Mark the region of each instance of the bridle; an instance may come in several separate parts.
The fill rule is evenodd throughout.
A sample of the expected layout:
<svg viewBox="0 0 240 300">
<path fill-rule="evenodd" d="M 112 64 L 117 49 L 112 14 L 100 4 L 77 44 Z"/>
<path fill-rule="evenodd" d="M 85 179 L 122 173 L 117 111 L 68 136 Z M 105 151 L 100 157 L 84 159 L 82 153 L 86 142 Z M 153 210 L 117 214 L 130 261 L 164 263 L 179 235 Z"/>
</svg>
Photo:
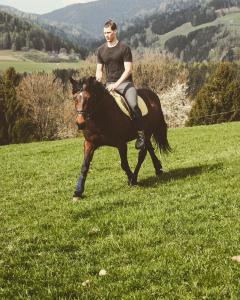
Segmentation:
<svg viewBox="0 0 240 300">
<path fill-rule="evenodd" d="M 90 120 L 91 116 L 91 113 L 87 110 L 80 110 L 76 109 L 76 111 L 78 115 L 82 115 L 86 121 Z M 78 97 L 78 95 L 80 95 L 81 94 L 83 90 L 82 89 L 77 92 L 73 94 L 73 97 L 74 99 Z"/>
</svg>

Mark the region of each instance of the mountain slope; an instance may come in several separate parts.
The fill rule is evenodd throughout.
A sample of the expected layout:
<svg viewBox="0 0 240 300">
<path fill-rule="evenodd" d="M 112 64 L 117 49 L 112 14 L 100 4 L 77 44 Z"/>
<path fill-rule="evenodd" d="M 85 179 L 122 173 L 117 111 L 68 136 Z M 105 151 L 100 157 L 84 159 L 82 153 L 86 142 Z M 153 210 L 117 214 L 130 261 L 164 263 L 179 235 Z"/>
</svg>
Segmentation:
<svg viewBox="0 0 240 300">
<path fill-rule="evenodd" d="M 78 29 L 72 25 L 68 24 L 61 23 L 57 23 L 57 26 L 51 25 L 52 22 L 50 22 L 43 18 L 42 17 L 41 19 L 39 14 L 34 14 L 26 13 L 24 12 L 9 6 L 1 5 L 0 6 L 0 11 L 5 12 L 15 17 L 22 19 L 35 25 L 39 26 L 43 29 L 64 40 L 67 40 L 75 44 L 75 46 L 80 45 L 81 48 L 91 47 L 93 41 L 92 40 L 88 38 L 86 40 L 87 34 L 83 29 L 81 30 Z M 82 53 L 84 57 L 86 54 L 86 49 L 82 49 Z"/>
<path fill-rule="evenodd" d="M 2 39 L 0 45 L 0 49 L 5 49 L 20 50 L 25 47 L 25 50 L 32 49 L 51 51 L 58 51 L 62 48 L 66 48 L 68 50 L 73 49 L 79 51 L 80 49 L 70 42 L 62 39 L 52 33 L 45 30 L 39 26 L 27 21 L 26 19 L 14 16 L 0 10 L 0 15 L 1 37 Z"/>
<path fill-rule="evenodd" d="M 125 40 L 131 47 L 139 49 L 153 47 L 168 51 L 173 53 L 179 58 L 185 61 L 201 61 L 207 59 L 212 59 L 217 60 L 226 58 L 232 60 L 237 59 L 239 55 L 239 46 L 240 33 L 238 29 L 240 25 L 240 0 L 237 1 L 238 6 L 230 6 L 226 8 L 224 2 L 220 10 L 214 7 L 212 2 L 206 3 L 200 6 L 199 5 L 185 8 L 181 10 L 164 13 L 157 12 L 144 18 L 139 18 L 130 24 L 126 24 L 124 30 L 120 32 L 120 38 Z"/>
<path fill-rule="evenodd" d="M 6 5 L 0 5 L 0 11 L 3 11 L 12 15 L 22 18 L 32 20 L 38 19 L 36 18 L 40 15 L 37 14 L 27 13 L 10 6 Z"/>
<path fill-rule="evenodd" d="M 87 37 L 98 38 L 102 36 L 102 27 L 105 21 L 112 18 L 119 23 L 126 21 L 130 21 L 137 16 L 144 16 L 155 13 L 156 11 L 161 12 L 172 12 L 177 10 L 184 9 L 192 5 L 197 5 L 208 0 L 147 0 L 149 1 L 141 0 L 124 0 L 120 1 L 116 0 L 100 0 L 95 2 L 73 4 L 46 14 L 41 15 L 24 13 L 12 7 L 0 5 L 0 9 L 12 14 L 39 22 L 48 23 L 51 25 L 56 25 L 63 30 L 67 26 L 66 32 L 72 34 L 76 31 L 83 36 Z"/>
<path fill-rule="evenodd" d="M 87 3 L 70 5 L 64 8 L 59 9 L 47 14 L 44 14 L 39 17 L 42 19 L 46 19 L 54 24 L 60 23 L 64 23 L 73 25 L 79 29 L 86 30 L 91 37 L 97 37 L 101 36 L 102 32 L 102 27 L 105 21 L 111 18 L 119 22 L 129 19 L 137 15 L 148 12 L 155 9 L 159 8 L 161 3 L 166 0 L 134 0 L 130 1 L 126 0 L 121 1 L 117 0 L 102 0 L 94 2 Z"/>
<path fill-rule="evenodd" d="M 126 41 L 131 47 L 136 49 L 149 48 L 157 48 L 171 52 L 176 56 L 185 61 L 190 61 L 210 59 L 224 59 L 227 57 L 233 60 L 240 52 L 238 41 L 240 36 L 237 30 L 238 23 L 237 8 L 239 12 L 240 0 L 151 0 L 147 2 L 143 0 L 124 0 L 120 2 L 117 0 L 99 0 L 99 1 L 82 4 L 73 4 L 44 15 L 29 15 L 9 7 L 0 7 L 0 9 L 7 9 L 13 13 L 29 19 L 64 40 L 68 39 L 77 46 L 87 47 L 88 51 L 83 48 L 84 56 L 90 51 L 95 50 L 101 41 L 102 35 L 102 26 L 107 19 L 112 18 L 119 24 L 119 34 L 120 38 Z M 228 18 L 231 21 L 225 22 Z"/>
</svg>

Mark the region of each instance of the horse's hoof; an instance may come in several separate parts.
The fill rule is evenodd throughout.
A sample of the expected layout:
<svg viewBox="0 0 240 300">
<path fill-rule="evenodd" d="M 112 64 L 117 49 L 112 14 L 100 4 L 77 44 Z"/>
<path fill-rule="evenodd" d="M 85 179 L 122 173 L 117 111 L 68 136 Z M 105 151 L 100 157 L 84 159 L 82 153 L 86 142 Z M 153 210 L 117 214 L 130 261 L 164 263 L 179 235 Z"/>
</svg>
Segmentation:
<svg viewBox="0 0 240 300">
<path fill-rule="evenodd" d="M 164 173 L 162 169 L 160 169 L 156 171 L 156 176 L 161 177 L 163 173 Z"/>
<path fill-rule="evenodd" d="M 75 191 L 73 195 L 72 203 L 73 202 L 78 202 L 82 200 L 83 198 L 83 197 L 82 193 Z"/>
<path fill-rule="evenodd" d="M 132 179 L 128 181 L 129 186 L 136 186 L 137 184 L 137 180 L 134 178 L 132 178 Z"/>
<path fill-rule="evenodd" d="M 73 203 L 75 203 L 79 202 L 84 198 L 80 197 L 73 197 L 72 200 Z"/>
</svg>

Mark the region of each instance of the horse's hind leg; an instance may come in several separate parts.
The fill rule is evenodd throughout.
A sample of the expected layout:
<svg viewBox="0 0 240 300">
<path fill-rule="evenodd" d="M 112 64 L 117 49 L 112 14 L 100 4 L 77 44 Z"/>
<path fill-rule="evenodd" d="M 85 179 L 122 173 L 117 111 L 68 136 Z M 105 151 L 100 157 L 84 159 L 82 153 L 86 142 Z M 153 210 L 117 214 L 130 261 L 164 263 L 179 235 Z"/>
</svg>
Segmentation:
<svg viewBox="0 0 240 300">
<path fill-rule="evenodd" d="M 157 157 L 155 153 L 154 149 L 150 140 L 147 143 L 147 149 L 151 157 L 155 170 L 155 172 L 157 176 L 161 176 L 162 172 L 163 174 L 162 167 L 160 160 Z"/>
<path fill-rule="evenodd" d="M 135 169 L 131 180 L 130 183 L 132 185 L 136 185 L 137 183 L 137 179 L 139 171 L 144 160 L 146 156 L 147 152 L 146 146 L 145 148 L 141 149 L 139 152 L 138 157 L 138 161 Z"/>
<path fill-rule="evenodd" d="M 125 144 L 118 148 L 118 150 L 120 155 L 121 161 L 121 166 L 122 168 L 125 172 L 128 178 L 128 182 L 130 183 L 132 179 L 133 175 L 133 174 L 129 166 L 128 160 L 127 157 L 127 145 Z"/>
</svg>

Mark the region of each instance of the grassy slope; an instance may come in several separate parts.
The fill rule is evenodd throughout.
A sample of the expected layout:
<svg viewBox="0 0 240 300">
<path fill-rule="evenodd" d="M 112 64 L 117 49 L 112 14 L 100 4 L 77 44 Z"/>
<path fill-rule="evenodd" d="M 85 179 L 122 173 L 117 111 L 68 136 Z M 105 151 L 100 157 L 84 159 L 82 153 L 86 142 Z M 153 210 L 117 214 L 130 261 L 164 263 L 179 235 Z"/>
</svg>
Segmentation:
<svg viewBox="0 0 240 300">
<path fill-rule="evenodd" d="M 191 23 L 186 23 L 171 31 L 163 35 L 159 35 L 159 41 L 155 42 L 153 46 L 163 48 L 166 41 L 171 38 L 178 35 L 187 35 L 191 32 L 196 30 L 210 26 L 215 26 L 221 24 L 225 25 L 228 29 L 230 28 L 233 30 L 238 30 L 240 25 L 240 12 L 234 12 L 218 18 L 215 20 L 211 22 L 202 24 L 198 26 L 192 26 Z M 239 26 L 234 26 L 234 25 L 238 25 Z"/>
<path fill-rule="evenodd" d="M 149 157 L 140 172 L 139 186 L 134 188 L 127 187 L 125 175 L 120 171 L 118 154 L 115 149 L 103 148 L 96 152 L 86 186 L 86 197 L 82 203 L 70 203 L 82 159 L 82 139 L 76 139 L 20 145 L 11 145 L 0 148 L 1 223 L 0 244 L 1 249 L 0 262 L 0 296 L 4 299 L 166 299 L 240 299 L 239 282 L 240 271 L 239 265 L 231 260 L 231 256 L 239 254 L 240 208 L 240 149 L 240 122 L 230 124 L 169 130 L 169 139 L 174 151 L 167 157 L 163 157 L 163 162 L 166 172 L 161 179 L 155 178 Z M 129 155 L 131 165 L 135 165 L 137 153 L 131 143 Z M 99 278 L 98 274 L 101 269 L 107 270 L 107 276 Z M 85 287 L 81 283 L 90 279 L 90 285 Z"/>
<path fill-rule="evenodd" d="M 80 65 L 83 61 L 77 62 L 68 62 L 52 63 L 40 62 L 36 62 L 25 57 L 28 53 L 20 51 L 2 50 L 0 50 L 0 72 L 3 71 L 12 66 L 16 69 L 17 72 L 32 72 L 43 71 L 50 72 L 55 69 L 60 68 L 60 69 L 69 68 L 78 69 Z M 39 57 L 42 57 L 47 54 L 45 54 L 41 52 L 35 51 L 35 53 L 39 53 Z"/>
<path fill-rule="evenodd" d="M 74 63 L 54 63 L 26 62 L 11 62 L 13 61 L 8 62 L 4 61 L 5 62 L 0 62 L 0 72 L 5 70 L 9 68 L 10 67 L 14 67 L 16 71 L 21 73 L 24 72 L 33 72 L 44 71 L 48 73 L 55 69 L 69 69 L 67 68 L 74 69 L 79 69 L 79 67 L 81 63 L 80 62 Z"/>
</svg>

